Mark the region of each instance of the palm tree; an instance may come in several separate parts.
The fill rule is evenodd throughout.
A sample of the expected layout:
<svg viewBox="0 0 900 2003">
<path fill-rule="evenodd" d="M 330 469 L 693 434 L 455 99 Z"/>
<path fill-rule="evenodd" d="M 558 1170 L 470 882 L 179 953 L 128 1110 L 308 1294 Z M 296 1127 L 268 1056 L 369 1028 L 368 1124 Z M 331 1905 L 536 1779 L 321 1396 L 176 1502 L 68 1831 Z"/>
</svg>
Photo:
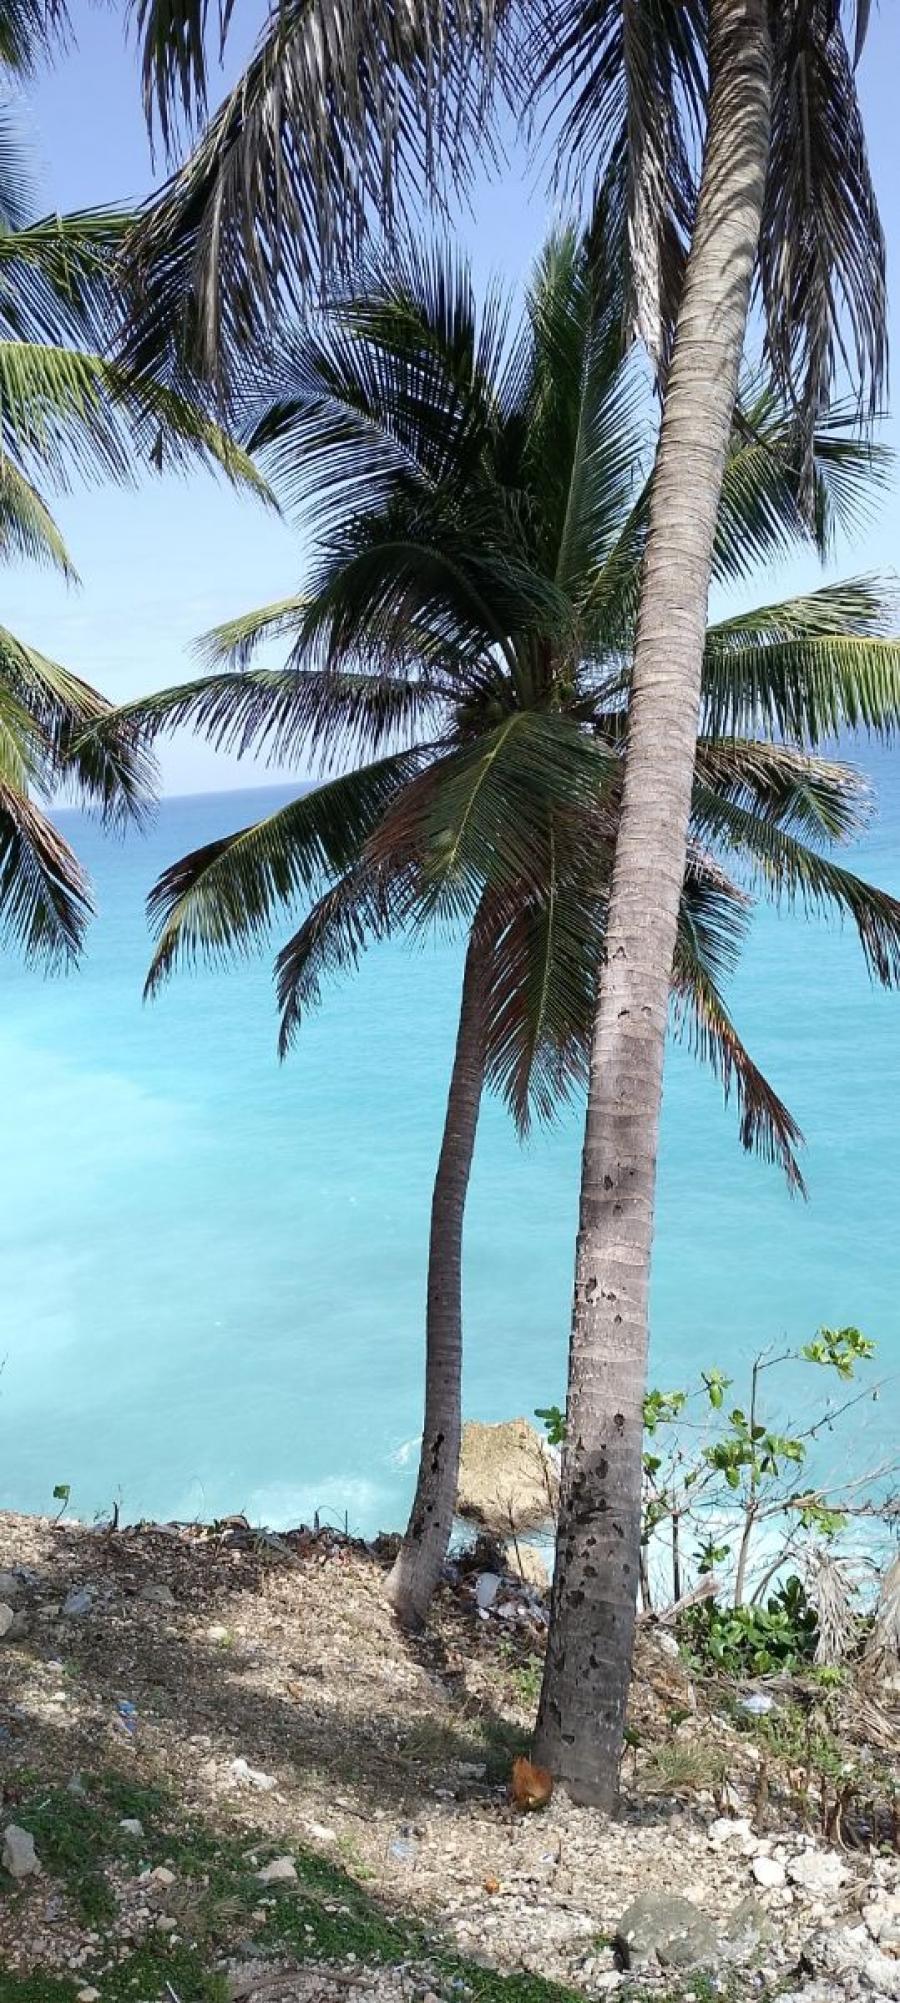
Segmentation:
<svg viewBox="0 0 900 2003">
<path fill-rule="evenodd" d="M 203 457 L 264 494 L 266 488 L 244 453 L 197 408 L 167 388 L 139 382 L 128 368 L 103 352 L 121 323 L 122 301 L 114 274 L 127 227 L 126 217 L 104 211 L 31 219 L 27 177 L 10 116 L 0 112 L 0 556 L 44 562 L 74 580 L 75 569 L 50 508 L 47 490 L 66 488 L 74 477 L 134 481 L 142 467 Z M 93 687 L 0 626 L 0 932 L 5 940 L 48 965 L 77 957 L 91 905 L 89 884 L 72 850 L 48 816 L 47 806 L 59 794 L 76 798 L 113 822 L 141 816 L 151 797 L 153 770 L 132 726 L 109 724 L 111 706 Z M 8 64 L 32 17 L 25 5 L 7 19 L 0 8 L 0 60 Z M 95 731 L 106 720 L 102 741 Z"/>
<path fill-rule="evenodd" d="M 561 135 L 560 154 L 581 189 L 606 170 L 616 178 L 632 274 L 629 325 L 645 342 L 658 371 L 663 403 L 635 643 L 625 781 L 589 1086 L 570 1362 L 569 1415 L 551 1629 L 538 1738 L 539 1754 L 578 1798 L 612 1802 L 633 1631 L 633 1583 L 639 1551 L 641 1427 L 662 1067 L 680 893 L 685 866 L 716 524 L 751 299 L 755 288 L 775 376 L 811 431 L 846 364 L 862 407 L 874 412 L 886 370 L 884 249 L 853 75 L 871 6 L 860 0 L 657 0 L 639 7 L 620 0 L 428 0 L 412 11 L 369 0 L 291 0 L 272 10 L 248 69 L 146 218 L 135 247 L 144 293 L 132 347 L 143 369 L 198 369 L 224 387 L 233 351 L 260 341 L 278 301 L 305 299 L 332 267 L 350 262 L 374 220 L 388 227 L 448 170 L 462 176 L 500 88 L 520 113 L 547 99 Z M 169 137 L 207 108 L 206 0 L 139 0 L 147 104 Z"/>
<path fill-rule="evenodd" d="M 459 1028 L 432 1213 L 427 1306 L 426 1410 L 417 1494 L 390 1590 L 404 1619 L 424 1617 L 445 1556 L 455 1503 L 460 1422 L 461 1244 L 467 1184 L 484 1082 L 502 1091 L 521 1127 L 586 1075 L 621 797 L 625 712 L 649 508 L 647 410 L 640 369 L 621 352 L 617 265 L 602 234 L 582 244 L 571 231 L 551 243 L 539 264 L 524 323 L 514 334 L 496 297 L 478 314 L 468 280 L 448 256 L 411 252 L 338 301 L 319 329 L 292 338 L 248 413 L 251 441 L 292 503 L 314 499 L 321 532 L 307 593 L 230 621 L 204 643 L 212 672 L 132 706 L 126 715 L 148 733 L 189 723 L 231 750 L 365 762 L 254 825 L 185 857 L 164 874 L 150 900 L 159 931 L 149 989 L 198 953 L 215 959 L 269 936 L 274 918 L 300 901 L 314 901 L 277 960 L 284 1051 L 329 974 L 354 963 L 369 938 L 437 920 L 469 934 Z M 723 620 L 707 631 L 703 717 L 673 980 L 674 1020 L 740 1096 L 742 1140 L 776 1159 L 797 1186 L 796 1127 L 740 1042 L 721 996 L 749 915 L 745 889 L 725 869 L 730 857 L 769 894 L 848 912 L 879 979 L 898 973 L 900 907 L 819 852 L 857 827 L 863 801 L 853 772 L 812 752 L 845 719 L 889 730 L 900 711 L 900 647 L 881 637 L 885 611 L 879 589 L 863 581 Z M 879 465 L 835 416 L 814 438 L 809 517 L 800 425 L 767 382 L 749 380 L 733 428 L 715 547 L 717 576 L 733 583 L 803 538 L 827 547 L 836 517 L 851 518 Z M 253 667 L 254 650 L 277 637 L 291 641 L 283 669 Z"/>
</svg>

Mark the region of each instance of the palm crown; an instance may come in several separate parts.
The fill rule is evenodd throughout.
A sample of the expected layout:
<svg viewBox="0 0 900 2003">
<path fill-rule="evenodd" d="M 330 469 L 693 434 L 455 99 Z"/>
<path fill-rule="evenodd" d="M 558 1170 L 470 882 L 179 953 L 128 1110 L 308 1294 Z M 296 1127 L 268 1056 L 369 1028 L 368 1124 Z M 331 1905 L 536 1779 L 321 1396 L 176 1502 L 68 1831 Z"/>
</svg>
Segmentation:
<svg viewBox="0 0 900 2003">
<path fill-rule="evenodd" d="M 135 246 L 145 294 L 133 336 L 135 357 L 150 371 L 187 360 L 222 381 L 236 353 L 267 333 L 274 303 L 297 303 L 355 260 L 371 229 L 419 213 L 423 191 L 464 179 L 479 148 L 494 150 L 496 106 L 503 102 L 521 124 L 549 122 L 557 145 L 558 173 L 580 190 L 605 177 L 618 191 L 617 226 L 630 255 L 625 321 L 664 370 L 696 208 L 709 67 L 708 0 L 551 0 L 424 0 L 414 11 L 377 0 L 282 0 L 269 11 L 248 66 L 166 188 L 149 206 Z M 844 363 L 850 361 L 864 402 L 877 402 L 885 371 L 885 249 L 869 172 L 854 72 L 868 26 L 869 0 L 772 0 L 770 161 L 757 263 L 757 290 L 772 367 L 808 415 L 821 410 Z M 138 0 L 148 116 L 158 118 L 170 150 L 208 114 L 208 0 Z M 220 47 L 237 10 L 218 8 Z"/>
<path fill-rule="evenodd" d="M 524 1125 L 530 1105 L 547 1114 L 583 1067 L 602 956 L 604 913 L 618 815 L 631 647 L 648 510 L 649 398 L 634 356 L 622 358 L 616 266 L 601 232 L 583 241 L 571 230 L 551 241 L 538 266 L 522 326 L 515 331 L 496 296 L 479 313 L 466 272 L 444 251 L 414 251 L 365 275 L 320 323 L 285 346 L 261 408 L 247 390 L 248 436 L 292 501 L 315 505 L 317 540 L 307 592 L 221 626 L 205 643 L 214 671 L 125 712 L 149 733 L 190 721 L 223 746 L 360 764 L 253 826 L 182 859 L 158 883 L 150 901 L 160 932 L 149 985 L 196 952 L 216 956 L 260 939 L 283 906 L 314 900 L 277 960 L 284 1049 L 327 973 L 352 963 L 368 938 L 433 920 L 475 928 L 486 970 L 488 1073 Z M 751 890 L 849 914 L 875 976 L 890 982 L 900 973 L 900 906 L 825 853 L 861 826 L 868 793 L 853 769 L 814 750 L 847 723 L 889 732 L 900 716 L 900 646 L 885 635 L 886 608 L 877 585 L 863 581 L 727 618 L 709 627 L 689 858 L 673 984 L 676 1023 L 740 1094 L 744 1144 L 760 1146 L 798 1182 L 795 1123 L 744 1050 L 721 995 L 747 925 Z M 838 520 L 851 518 L 879 465 L 835 415 L 816 439 L 812 514 L 807 514 L 799 425 L 765 381 L 753 381 L 736 416 L 716 543 L 718 577 L 732 583 L 803 537 L 825 547 Z M 252 666 L 255 648 L 273 635 L 290 638 L 284 668 Z"/>
</svg>

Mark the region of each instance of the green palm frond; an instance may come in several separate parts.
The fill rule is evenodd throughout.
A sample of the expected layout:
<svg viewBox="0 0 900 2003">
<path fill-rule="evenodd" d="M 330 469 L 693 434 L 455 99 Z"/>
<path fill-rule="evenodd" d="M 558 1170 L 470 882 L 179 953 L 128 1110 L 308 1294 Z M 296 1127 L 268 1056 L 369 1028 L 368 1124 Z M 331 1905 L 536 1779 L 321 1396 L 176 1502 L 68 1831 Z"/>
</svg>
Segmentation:
<svg viewBox="0 0 900 2003">
<path fill-rule="evenodd" d="M 855 533 L 868 523 L 891 481 L 892 456 L 888 449 L 860 433 L 858 408 L 840 402 L 819 416 L 811 434 L 801 411 L 778 393 L 771 378 L 759 373 L 744 378 L 734 419 L 717 520 L 713 566 L 715 580 L 726 584 L 743 583 L 757 568 L 783 559 L 805 541 L 814 545 L 823 559 L 831 552 L 838 531 Z"/>
<path fill-rule="evenodd" d="M 692 822 L 699 837 L 740 858 L 741 869 L 765 894 L 789 907 L 799 904 L 810 914 L 848 918 L 855 927 L 869 972 L 885 987 L 900 983 L 900 901 L 809 847 L 792 834 L 736 802 L 724 798 L 699 780 L 695 781 Z"/>
<path fill-rule="evenodd" d="M 97 810 L 108 824 L 120 824 L 145 818 L 155 792 L 156 774 L 140 733 L 127 719 L 117 719 L 108 702 L 89 684 L 0 627 L 0 700 L 15 703 L 29 725 L 35 749 L 30 778 L 48 792 L 58 788 L 69 791 L 87 808 Z"/>
<path fill-rule="evenodd" d="M 532 530 L 548 570 L 577 603 L 590 591 L 597 572 L 620 542 L 621 528 L 646 473 L 646 388 L 632 356 L 624 355 L 622 327 L 609 303 L 618 304 L 615 277 L 608 269 L 605 240 L 584 239 L 572 227 L 551 238 L 539 261 L 527 308 L 533 344 L 530 362 L 530 393 L 524 414 L 526 441 L 523 467 L 527 484 L 541 489 L 543 505 Z"/>
<path fill-rule="evenodd" d="M 15 557 L 52 565 L 71 581 L 77 577 L 62 535 L 44 499 L 36 487 L 7 455 L 0 455 L 0 557 L 8 560 Z"/>
<path fill-rule="evenodd" d="M 681 901 L 672 978 L 672 1023 L 675 1032 L 721 1082 L 726 1105 L 735 1090 L 740 1118 L 739 1134 L 742 1147 L 781 1167 L 793 1192 L 806 1193 L 796 1153 L 804 1138 L 790 1112 L 750 1057 L 728 1013 L 721 994 L 721 983 L 736 967 L 746 935 L 749 918 L 749 900 L 709 855 L 691 846 Z"/>
<path fill-rule="evenodd" d="M 265 498 L 269 498 L 267 485 L 249 458 L 220 427 L 174 393 L 137 383 L 122 366 L 74 348 L 30 341 L 4 340 L 0 342 L 0 445 L 17 460 L 37 467 L 62 491 L 71 486 L 73 473 L 86 480 L 99 478 L 131 483 L 153 464 L 172 463 L 179 466 L 204 457 Z"/>
<path fill-rule="evenodd" d="M 395 855 L 417 854 L 421 867 L 420 923 L 436 917 L 451 923 L 473 919 L 485 890 L 499 897 L 529 885 L 540 895 L 546 880 L 548 836 L 557 815 L 568 821 L 601 818 L 606 790 L 618 777 L 619 761 L 595 739 L 582 733 L 568 718 L 548 712 L 515 709 L 493 728 L 427 766 L 398 796 L 366 846 L 371 861 L 387 866 Z"/>
<path fill-rule="evenodd" d="M 250 666 L 252 658 L 260 645 L 277 638 L 295 639 L 301 631 L 309 602 L 308 595 L 293 595 L 220 623 L 200 637 L 195 644 L 195 652 L 212 669 L 228 668 L 242 673 Z"/>
<path fill-rule="evenodd" d="M 735 802 L 761 818 L 818 843 L 845 843 L 862 833 L 870 821 L 873 803 L 872 788 L 860 770 L 844 762 L 823 759 L 775 742 L 733 738 L 698 740 L 696 770 L 700 779 L 723 799 Z"/>
<path fill-rule="evenodd" d="M 797 745 L 813 747 L 849 730 L 862 730 L 889 742 L 900 723 L 900 641 L 885 635 L 887 608 L 883 589 L 862 579 L 780 605 L 759 608 L 709 628 L 704 663 L 702 729 L 708 735 L 768 731 Z"/>
<path fill-rule="evenodd" d="M 743 1148 L 782 1168 L 791 1191 L 802 1196 L 807 1193 L 796 1150 L 803 1144 L 803 1134 L 786 1106 L 747 1052 L 713 979 L 700 966 L 692 965 L 685 947 L 678 946 L 673 975 L 674 1005 L 673 1018 L 676 1032 L 721 1081 L 726 1105 L 734 1089 L 738 1101 L 740 1142 Z"/>
<path fill-rule="evenodd" d="M 0 938 L 23 953 L 28 960 L 40 960 L 50 968 L 76 959 L 92 907 L 87 879 L 69 845 L 30 798 L 0 778 Z"/>
<path fill-rule="evenodd" d="M 385 759 L 307 792 L 262 821 L 237 831 L 185 856 L 164 872 L 151 891 L 147 908 L 158 939 L 145 987 L 151 994 L 177 965 L 201 959 L 220 964 L 233 954 L 252 952 L 266 939 L 276 911 L 290 910 L 301 896 L 315 892 L 323 882 L 352 868 L 361 848 L 397 792 L 412 778 L 418 761 L 413 752 Z"/>
<path fill-rule="evenodd" d="M 489 1086 L 503 1098 L 521 1135 L 527 1134 L 534 1116 L 546 1123 L 556 1117 L 571 1094 L 585 1083 L 602 935 L 600 907 L 577 872 L 564 869 L 551 839 L 544 882 L 539 893 L 532 882 L 508 891 L 494 908 L 492 925 L 482 925 L 485 1002 L 486 1075 Z"/>
<path fill-rule="evenodd" d="M 403 929 L 414 909 L 414 881 L 411 873 L 379 871 L 362 862 L 350 869 L 326 890 L 279 953 L 275 962 L 277 999 L 280 1012 L 279 1053 L 283 1059 L 295 1041 L 304 1018 L 320 1001 L 324 981 L 356 968 L 366 946 Z"/>
</svg>

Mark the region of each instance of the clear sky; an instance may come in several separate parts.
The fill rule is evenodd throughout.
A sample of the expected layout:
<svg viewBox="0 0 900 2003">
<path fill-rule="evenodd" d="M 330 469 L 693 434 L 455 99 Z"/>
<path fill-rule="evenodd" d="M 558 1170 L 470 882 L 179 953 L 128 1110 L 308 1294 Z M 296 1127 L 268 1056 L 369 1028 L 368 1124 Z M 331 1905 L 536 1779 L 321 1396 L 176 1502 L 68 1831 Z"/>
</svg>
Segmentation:
<svg viewBox="0 0 900 2003">
<path fill-rule="evenodd" d="M 93 489 L 60 498 L 56 510 L 83 583 L 75 591 L 45 571 L 21 566 L 4 571 L 2 623 L 120 700 L 191 673 L 190 642 L 208 626 L 301 585 L 304 554 L 297 532 L 210 475 L 186 477 L 148 478 L 137 490 Z M 25 116 L 37 162 L 42 207 L 64 209 L 141 197 L 152 185 L 153 171 L 141 107 L 136 51 L 125 39 L 123 6 L 97 7 L 73 0 L 76 47 L 34 84 Z M 481 182 L 458 226 L 480 280 L 495 273 L 518 285 L 546 231 L 552 203 L 522 151 L 499 179 Z M 900 66 L 900 21 L 892 0 L 884 0 L 874 19 L 861 76 L 868 135 L 888 240 L 896 354 L 900 339 L 895 273 L 900 245 L 900 153 L 898 149 L 896 80 Z M 219 755 L 187 735 L 162 750 L 165 791 L 180 794 L 258 782 L 260 768 Z M 900 498 L 892 493 L 863 547 L 839 553 L 843 572 L 897 568 Z M 809 564 L 793 567 L 759 588 L 759 597 L 816 583 Z M 249 42 L 262 15 L 261 0 L 244 0 L 242 28 Z M 236 35 L 232 61 L 243 52 Z"/>
</svg>

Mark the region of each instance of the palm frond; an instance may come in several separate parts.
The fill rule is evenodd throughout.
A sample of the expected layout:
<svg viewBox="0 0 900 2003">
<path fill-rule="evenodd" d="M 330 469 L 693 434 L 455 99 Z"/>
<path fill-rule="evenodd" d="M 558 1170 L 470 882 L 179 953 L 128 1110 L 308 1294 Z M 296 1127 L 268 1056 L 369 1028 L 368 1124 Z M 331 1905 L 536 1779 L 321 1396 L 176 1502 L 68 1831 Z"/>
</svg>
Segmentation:
<svg viewBox="0 0 900 2003">
<path fill-rule="evenodd" d="M 780 560 L 805 542 L 813 544 L 823 559 L 830 554 L 838 531 L 857 534 L 870 520 L 891 481 L 892 456 L 885 446 L 860 433 L 858 406 L 839 402 L 817 416 L 812 434 L 802 413 L 780 393 L 769 374 L 745 375 L 734 417 L 717 518 L 714 552 L 714 578 L 727 584 L 743 582 L 757 568 Z"/>
<path fill-rule="evenodd" d="M 366 946 L 402 928 L 412 912 L 412 886 L 405 872 L 374 871 L 362 861 L 339 878 L 316 902 L 299 927 L 278 954 L 275 965 L 277 999 L 280 1012 L 279 1053 L 283 1059 L 295 1041 L 306 1014 L 320 1003 L 323 983 L 356 967 Z"/>
<path fill-rule="evenodd" d="M 0 627 L 0 687 L 4 702 L 15 701 L 33 734 L 36 748 L 31 776 L 48 792 L 59 788 L 74 795 L 86 808 L 97 810 L 108 825 L 144 820 L 156 791 L 156 772 L 139 732 L 128 719 L 117 719 L 108 702 L 88 683 Z"/>
<path fill-rule="evenodd" d="M 0 778 L 0 938 L 23 952 L 27 960 L 40 959 L 48 968 L 74 960 L 80 949 L 85 927 L 92 910 L 88 882 L 74 854 L 58 831 L 29 797 Z"/>
<path fill-rule="evenodd" d="M 55 43 L 65 40 L 68 30 L 68 14 L 62 0 L 3 0 L 0 9 L 0 62 L 10 70 L 24 77 L 30 74 L 38 60 L 52 50 Z"/>
<path fill-rule="evenodd" d="M 571 1094 L 585 1083 L 602 942 L 602 908 L 578 872 L 564 869 L 551 838 L 545 880 L 540 892 L 529 882 L 494 902 L 490 925 L 482 924 L 485 997 L 486 1080 L 503 1099 L 521 1135 L 527 1134 L 534 1116 L 546 1123 L 557 1117 Z"/>
<path fill-rule="evenodd" d="M 299 898 L 352 867 L 362 847 L 396 793 L 416 771 L 417 755 L 409 753 L 382 760 L 307 792 L 262 821 L 237 831 L 185 856 L 165 871 L 151 890 L 147 909 L 158 938 L 144 992 L 152 994 L 178 963 L 189 964 L 200 958 L 220 964 L 233 954 L 252 951 L 267 938 L 275 911 L 290 909 Z"/>
<path fill-rule="evenodd" d="M 686 242 L 693 216 L 695 139 L 705 100 L 704 62 L 705 24 L 701 0 L 650 0 L 650 5 L 618 0 L 565 0 L 551 11 L 536 4 L 528 10 L 531 27 L 528 70 L 537 90 L 549 93 L 552 119 L 561 119 L 559 154 L 575 186 L 592 174 L 618 180 L 629 252 L 632 329 L 642 338 L 658 370 L 664 368 L 680 289 Z"/>
<path fill-rule="evenodd" d="M 465 493 L 476 467 L 484 466 L 501 421 L 509 385 L 508 302 L 496 287 L 478 302 L 468 267 L 446 242 L 424 242 L 365 260 L 347 291 L 336 293 L 314 330 L 305 324 L 284 335 L 262 369 L 237 386 L 237 402 L 249 451 L 257 454 L 292 507 L 314 500 L 321 533 L 333 519 L 345 521 L 353 504 L 374 511 L 398 491 L 432 495 L 449 484 Z"/>
<path fill-rule="evenodd" d="M 273 302 L 308 304 L 329 274 L 352 268 L 373 220 L 386 224 L 420 204 L 422 188 L 439 185 L 445 158 L 461 173 L 476 136 L 485 132 L 499 8 L 490 0 L 429 0 L 413 11 L 386 0 L 283 0 L 272 12 L 252 60 L 187 161 L 147 210 L 137 235 L 136 258 L 146 304 L 132 351 L 152 373 L 170 361 L 174 350 L 217 380 L 234 348 L 249 347 L 268 333 Z M 204 104 L 204 0 L 139 0 L 138 16 L 144 35 L 145 94 L 168 139 L 178 104 Z"/>
<path fill-rule="evenodd" d="M 808 914 L 847 918 L 854 924 L 870 975 L 887 987 L 900 983 L 900 901 L 802 843 L 796 836 L 734 801 L 726 799 L 696 779 L 691 820 L 697 836 L 740 858 L 742 872 L 774 901 L 791 907 L 799 903 Z"/>
<path fill-rule="evenodd" d="M 726 1009 L 703 934 L 713 929 L 717 936 L 730 924 L 730 910 L 735 915 L 739 934 L 744 929 L 741 894 L 707 874 L 694 879 L 688 870 L 671 977 L 671 1021 L 675 1031 L 722 1083 L 727 1105 L 733 1091 L 738 1101 L 742 1147 L 783 1169 L 790 1189 L 804 1197 L 806 1190 L 797 1154 L 804 1138 L 796 1121 L 751 1057 Z"/>
<path fill-rule="evenodd" d="M 825 588 L 811 595 L 739 614 L 708 628 L 703 676 L 703 733 L 712 736 L 765 732 L 809 748 L 836 738 L 841 732 L 863 730 L 889 743 L 900 723 L 900 641 L 887 636 L 893 609 L 878 581 L 862 580 Z"/>
<path fill-rule="evenodd" d="M 538 263 L 527 308 L 532 334 L 529 394 L 523 417 L 526 435 L 523 459 L 524 484 L 543 498 L 531 535 L 559 587 L 581 600 L 620 541 L 622 526 L 646 470 L 645 386 L 631 358 L 623 355 L 623 333 L 615 312 L 617 287 L 606 266 L 607 245 L 602 237 L 584 239 L 572 227 L 551 238 Z"/>
<path fill-rule="evenodd" d="M 696 768 L 699 777 L 723 799 L 736 802 L 764 820 L 818 843 L 844 843 L 860 835 L 870 822 L 873 805 L 873 790 L 862 772 L 847 763 L 815 757 L 784 744 L 728 737 L 698 740 Z"/>
<path fill-rule="evenodd" d="M 768 352 L 779 376 L 810 424 L 828 403 L 838 374 L 845 370 L 856 386 L 861 408 L 873 416 L 880 402 L 887 363 L 885 248 L 870 172 L 853 67 L 845 38 L 841 0 L 796 0 L 773 9 L 773 103 L 768 178 L 759 256 L 759 286 L 766 324 Z"/>
<path fill-rule="evenodd" d="M 568 718 L 548 712 L 516 710 L 470 743 L 445 753 L 410 782 L 384 816 L 368 843 L 367 853 L 373 864 L 386 863 L 398 854 L 413 853 L 420 859 L 421 885 L 418 920 L 472 921 L 485 891 L 498 898 L 529 885 L 541 896 L 546 882 L 548 834 L 558 814 L 566 826 L 572 819 L 601 818 L 607 787 L 618 777 L 619 762 L 602 743 L 582 733 Z"/>
<path fill-rule="evenodd" d="M 37 488 L 7 455 L 0 455 L 0 557 L 9 560 L 15 556 L 55 566 L 69 581 L 76 579 L 76 573 L 62 535 L 45 501 Z"/>
</svg>

